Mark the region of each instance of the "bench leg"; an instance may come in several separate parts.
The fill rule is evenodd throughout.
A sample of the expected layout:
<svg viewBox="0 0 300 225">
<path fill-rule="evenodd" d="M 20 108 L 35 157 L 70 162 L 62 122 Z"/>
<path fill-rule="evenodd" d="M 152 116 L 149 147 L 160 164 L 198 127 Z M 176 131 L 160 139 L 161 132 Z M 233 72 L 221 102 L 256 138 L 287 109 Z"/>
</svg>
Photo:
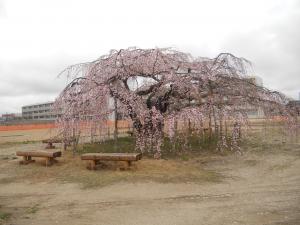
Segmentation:
<svg viewBox="0 0 300 225">
<path fill-rule="evenodd" d="M 28 164 L 25 162 L 29 161 L 27 159 L 27 156 L 23 156 L 23 160 L 20 161 L 19 164 Z"/>
<path fill-rule="evenodd" d="M 96 169 L 96 161 L 94 160 L 90 160 L 88 163 L 87 169 L 94 170 Z"/>
<path fill-rule="evenodd" d="M 132 164 L 132 162 L 130 161 L 123 161 L 122 164 L 122 166 L 117 169 L 120 170 L 129 170 L 131 168 Z"/>
<path fill-rule="evenodd" d="M 26 164 L 25 165 L 35 161 L 36 160 L 32 160 L 31 156 L 23 156 L 23 160 L 22 160 L 18 163 L 22 164 Z"/>
<path fill-rule="evenodd" d="M 49 164 L 51 162 L 49 161 L 51 160 L 47 157 L 45 161 L 46 168 Z"/>
<path fill-rule="evenodd" d="M 49 166 L 51 166 L 55 161 L 53 157 L 47 157 L 46 160 L 46 167 Z"/>
</svg>

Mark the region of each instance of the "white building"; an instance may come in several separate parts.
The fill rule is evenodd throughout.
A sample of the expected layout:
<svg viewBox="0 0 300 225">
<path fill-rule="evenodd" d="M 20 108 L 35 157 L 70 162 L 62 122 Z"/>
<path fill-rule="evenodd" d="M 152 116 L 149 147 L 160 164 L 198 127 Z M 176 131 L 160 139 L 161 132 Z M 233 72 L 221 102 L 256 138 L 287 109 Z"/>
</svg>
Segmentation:
<svg viewBox="0 0 300 225">
<path fill-rule="evenodd" d="M 25 119 L 44 120 L 54 120 L 58 117 L 52 112 L 51 111 L 51 107 L 53 106 L 53 102 L 46 102 L 42 103 L 34 104 L 30 105 L 22 106 L 22 117 Z"/>
</svg>

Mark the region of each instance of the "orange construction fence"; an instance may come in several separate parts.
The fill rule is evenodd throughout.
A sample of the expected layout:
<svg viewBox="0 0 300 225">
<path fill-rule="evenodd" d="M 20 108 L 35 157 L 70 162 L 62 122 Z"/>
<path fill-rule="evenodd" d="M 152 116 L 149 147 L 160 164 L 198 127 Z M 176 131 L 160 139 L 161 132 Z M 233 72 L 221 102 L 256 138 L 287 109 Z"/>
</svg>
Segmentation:
<svg viewBox="0 0 300 225">
<path fill-rule="evenodd" d="M 26 124 L 8 125 L 0 125 L 0 131 L 9 131 L 22 130 L 26 130 L 45 129 L 49 129 L 57 127 L 55 123 L 44 123 L 42 124 Z M 123 120 L 119 120 L 118 123 L 118 127 L 121 128 L 126 128 L 130 126 L 130 125 L 129 121 Z M 107 125 L 110 127 L 113 127 L 114 125 L 114 121 L 109 121 L 111 120 L 107 121 Z"/>
</svg>

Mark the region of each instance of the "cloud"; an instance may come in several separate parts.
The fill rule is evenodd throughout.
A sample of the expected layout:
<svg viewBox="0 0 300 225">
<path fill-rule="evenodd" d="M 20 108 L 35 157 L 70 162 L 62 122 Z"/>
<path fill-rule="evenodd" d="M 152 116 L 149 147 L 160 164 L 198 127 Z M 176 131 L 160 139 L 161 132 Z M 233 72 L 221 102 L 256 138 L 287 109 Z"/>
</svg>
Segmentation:
<svg viewBox="0 0 300 225">
<path fill-rule="evenodd" d="M 57 75 L 69 65 L 94 60 L 100 56 L 108 53 L 110 49 L 126 48 L 132 46 L 137 46 L 142 48 L 165 47 L 174 47 L 179 50 L 189 52 L 195 56 L 214 57 L 221 52 L 229 52 L 252 61 L 257 74 L 263 78 L 264 83 L 267 87 L 281 91 L 290 96 L 296 98 L 300 85 L 300 73 L 298 63 L 300 51 L 300 30 L 300 1 L 294 0 L 256 0 L 240 1 L 232 0 L 224 1 L 220 0 L 204 1 L 193 0 L 179 1 L 174 0 L 166 1 L 154 0 L 145 4 L 138 0 L 86 1 L 80 0 L 71 2 L 62 0 L 43 1 L 35 0 L 20 1 L 10 0 L 5 2 L 0 0 L 0 25 L 1 29 L 0 42 L 0 114 L 4 112 L 16 112 L 21 110 L 21 106 L 38 102 L 52 100 L 56 97 L 66 84 L 66 79 L 57 79 Z"/>
<path fill-rule="evenodd" d="M 258 29 L 253 30 L 249 32 L 235 32 L 227 39 L 222 42 L 223 50 L 231 52 L 239 56 L 242 56 L 252 61 L 255 70 L 258 76 L 263 77 L 264 85 L 272 89 L 279 90 L 291 97 L 297 98 L 300 91 L 300 69 L 299 65 L 300 51 L 300 46 L 299 42 L 300 38 L 300 34 L 299 30 L 300 24 L 300 9 L 299 4 L 291 6 L 280 19 L 275 19 L 265 24 Z"/>
<path fill-rule="evenodd" d="M 11 112 L 20 112 L 23 105 L 32 104 L 47 101 L 54 100 L 66 85 L 68 81 L 65 77 L 58 78 L 58 74 L 66 67 L 73 62 L 72 58 L 57 58 L 51 61 L 45 58 L 28 60 L 8 61 L 0 60 L 0 106 L 0 113 Z"/>
<path fill-rule="evenodd" d="M 59 72 L 63 67 L 60 62 L 26 61 L 19 62 L 6 62 L 4 67 L 0 67 L 0 73 L 6 76 L 1 77 L 0 90 L 0 95 L 13 96 L 28 94 L 51 94 L 59 92 L 65 84 L 62 79 L 58 80 L 57 76 Z"/>
<path fill-rule="evenodd" d="M 4 4 L 2 0 L 0 0 L 0 16 L 4 10 Z"/>
</svg>

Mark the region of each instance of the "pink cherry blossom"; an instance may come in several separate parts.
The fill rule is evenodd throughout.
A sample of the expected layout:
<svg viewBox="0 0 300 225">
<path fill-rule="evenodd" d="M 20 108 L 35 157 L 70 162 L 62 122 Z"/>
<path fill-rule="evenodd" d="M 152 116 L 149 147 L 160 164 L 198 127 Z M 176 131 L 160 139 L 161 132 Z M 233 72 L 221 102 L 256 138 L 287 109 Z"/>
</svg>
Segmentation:
<svg viewBox="0 0 300 225">
<path fill-rule="evenodd" d="M 140 151 L 154 151 L 155 157 L 159 158 L 161 154 L 161 147 L 164 137 L 174 138 L 175 132 L 175 121 L 189 120 L 198 130 L 203 130 L 205 126 L 209 126 L 211 132 L 215 132 L 219 138 L 218 148 L 228 147 L 240 151 L 238 144 L 241 128 L 248 124 L 247 108 L 252 107 L 261 108 L 267 117 L 278 115 L 285 117 L 287 124 L 291 127 L 296 123 L 294 109 L 287 107 L 288 99 L 281 93 L 269 90 L 250 81 L 248 77 L 252 65 L 246 59 L 236 57 L 229 53 L 221 53 L 215 58 L 194 58 L 189 54 L 166 48 L 147 49 L 130 48 L 118 50 L 113 50 L 108 54 L 92 62 L 79 64 L 68 67 L 61 73 L 72 79 L 56 100 L 55 109 L 63 113 L 57 122 L 60 126 L 65 138 L 79 133 L 83 126 L 99 126 L 104 127 L 113 110 L 109 103 L 111 98 L 117 99 L 119 112 L 126 118 L 132 122 L 136 135 L 136 149 Z M 224 131 L 226 122 L 232 124 L 231 135 L 231 143 L 227 143 Z M 164 127 L 168 124 L 168 131 L 164 133 Z"/>
</svg>

